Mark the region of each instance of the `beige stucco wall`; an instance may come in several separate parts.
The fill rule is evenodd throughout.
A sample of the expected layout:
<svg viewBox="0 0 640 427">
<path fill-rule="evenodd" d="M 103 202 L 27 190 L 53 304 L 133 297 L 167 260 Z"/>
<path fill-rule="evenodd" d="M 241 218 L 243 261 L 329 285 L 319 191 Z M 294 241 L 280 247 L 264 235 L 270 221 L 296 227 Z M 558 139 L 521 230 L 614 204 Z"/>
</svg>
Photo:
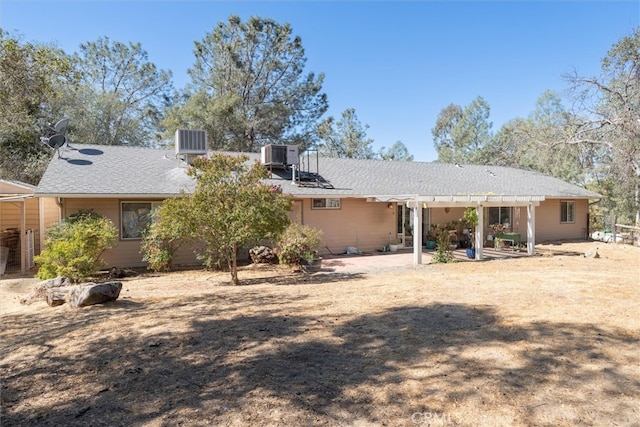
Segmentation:
<svg viewBox="0 0 640 427">
<path fill-rule="evenodd" d="M 588 200 L 584 199 L 553 199 L 544 201 L 536 209 L 536 242 L 540 243 L 544 241 L 557 240 L 585 239 L 588 225 L 587 219 L 588 213 Z M 562 200 L 575 201 L 575 223 L 560 223 L 560 216 L 561 210 L 560 205 Z"/>
<path fill-rule="evenodd" d="M 340 209 L 311 209 L 311 199 L 296 199 L 290 218 L 323 231 L 323 240 L 320 250 L 320 254 L 343 253 L 347 247 L 354 247 L 365 252 L 375 252 L 388 244 L 390 236 L 392 241 L 396 235 L 396 220 L 397 210 L 394 203 L 390 209 L 388 203 L 368 202 L 364 199 L 342 198 Z M 584 237 L 587 218 L 588 200 L 576 200 L 576 222 L 571 224 L 560 224 L 560 200 L 547 200 L 536 208 L 536 242 L 563 239 L 579 239 Z M 131 199 L 69 199 L 63 199 L 62 213 L 64 218 L 82 209 L 92 209 L 112 220 L 120 231 L 120 201 L 159 201 L 141 198 Z M 117 247 L 105 252 L 103 257 L 108 266 L 137 267 L 146 265 L 142 260 L 139 240 L 123 240 L 119 238 Z M 444 208 L 432 208 L 429 213 L 431 224 L 444 223 L 462 218 L 465 208 L 451 208 L 448 213 Z M 521 233 L 522 241 L 526 241 L 527 209 L 523 208 L 513 208 L 512 221 L 513 231 Z M 185 247 L 180 249 L 175 258 L 175 265 L 192 265 L 199 264 L 191 247 Z M 48 218 L 53 208 L 48 208 L 46 214 Z"/>
<path fill-rule="evenodd" d="M 61 210 L 57 203 L 56 199 L 52 197 L 44 197 L 39 199 L 42 206 L 42 215 L 41 222 L 45 231 L 50 227 L 61 220 L 62 214 Z"/>
<path fill-rule="evenodd" d="M 334 253 L 344 253 L 347 247 L 353 247 L 366 252 L 373 252 L 389 244 L 389 237 L 393 240 L 396 234 L 396 207 L 388 208 L 388 203 L 374 202 L 368 202 L 364 199 L 342 198 L 340 209 L 311 209 L 311 199 L 306 199 L 299 201 L 302 206 L 302 220 L 303 224 L 317 228 L 323 231 L 323 241 L 320 254 L 328 254 L 329 250 Z"/>
<path fill-rule="evenodd" d="M 147 265 L 142 260 L 142 255 L 140 252 L 140 239 L 128 239 L 124 240 L 120 238 L 121 223 L 120 216 L 120 201 L 159 201 L 155 199 L 134 198 L 136 199 L 104 199 L 100 198 L 94 199 L 66 198 L 62 200 L 63 204 L 63 217 L 67 217 L 77 212 L 82 209 L 92 209 L 96 212 L 110 219 L 119 230 L 117 244 L 115 248 L 105 251 L 102 257 L 108 267 L 116 266 L 125 268 L 130 267 L 138 267 Z"/>
<path fill-rule="evenodd" d="M 431 224 L 441 224 L 448 223 L 452 221 L 459 221 L 462 219 L 464 212 L 466 208 L 459 207 L 461 208 L 450 208 L 448 213 L 445 208 L 431 208 L 430 212 L 431 218 Z"/>
</svg>

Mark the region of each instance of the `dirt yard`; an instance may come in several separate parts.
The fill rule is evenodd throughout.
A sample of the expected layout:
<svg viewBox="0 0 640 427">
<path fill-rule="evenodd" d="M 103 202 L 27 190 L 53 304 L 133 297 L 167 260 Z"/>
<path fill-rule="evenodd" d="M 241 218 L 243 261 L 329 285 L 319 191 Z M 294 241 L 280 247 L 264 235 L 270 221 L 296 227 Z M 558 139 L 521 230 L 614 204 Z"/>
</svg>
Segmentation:
<svg viewBox="0 0 640 427">
<path fill-rule="evenodd" d="M 272 266 L 247 266 L 239 273 L 244 286 L 229 286 L 227 273 L 196 271 L 146 275 L 126 279 L 117 302 L 78 309 L 48 306 L 43 301 L 24 306 L 18 303 L 36 280 L 5 280 L 0 283 L 2 316 L 0 371 L 2 375 L 2 426 L 307 426 L 314 425 L 333 426 L 640 426 L 640 248 L 591 242 L 538 245 L 536 257 L 399 268 L 378 272 L 331 269 L 309 276 Z M 599 259 L 579 256 L 598 246 Z"/>
</svg>

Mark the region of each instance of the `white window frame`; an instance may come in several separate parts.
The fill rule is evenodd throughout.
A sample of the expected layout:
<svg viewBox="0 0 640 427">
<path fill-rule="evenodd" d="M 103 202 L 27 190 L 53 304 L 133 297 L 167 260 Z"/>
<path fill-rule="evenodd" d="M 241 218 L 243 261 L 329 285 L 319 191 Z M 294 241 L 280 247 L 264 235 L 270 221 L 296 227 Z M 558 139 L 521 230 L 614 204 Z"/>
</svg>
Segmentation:
<svg viewBox="0 0 640 427">
<path fill-rule="evenodd" d="M 311 209 L 341 209 L 341 198 L 311 198 Z"/>
<path fill-rule="evenodd" d="M 575 217 L 575 200 L 560 200 L 560 224 L 571 224 L 576 222 Z"/>
<path fill-rule="evenodd" d="M 153 220 L 153 211 L 159 207 L 163 201 L 135 200 L 133 201 L 120 201 L 120 236 L 121 240 L 140 240 L 142 237 L 142 232 Z M 145 207 L 138 207 L 136 212 L 131 209 L 125 210 L 125 205 L 149 205 L 147 212 L 141 211 L 139 210 Z M 129 217 L 125 219 L 125 212 L 131 212 L 127 216 Z"/>
</svg>

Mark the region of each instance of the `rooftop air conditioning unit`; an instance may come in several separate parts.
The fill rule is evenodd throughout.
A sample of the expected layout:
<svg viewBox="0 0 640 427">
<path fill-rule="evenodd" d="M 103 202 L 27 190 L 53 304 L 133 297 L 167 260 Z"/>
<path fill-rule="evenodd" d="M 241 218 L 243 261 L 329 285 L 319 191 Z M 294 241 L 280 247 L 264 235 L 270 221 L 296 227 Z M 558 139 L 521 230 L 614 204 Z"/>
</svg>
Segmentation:
<svg viewBox="0 0 640 427">
<path fill-rule="evenodd" d="M 274 167 L 284 167 L 292 165 L 299 165 L 299 151 L 297 146 L 291 145 L 277 145 L 271 144 L 261 148 L 261 161 L 263 165 Z"/>
<path fill-rule="evenodd" d="M 206 130 L 191 130 L 177 129 L 175 136 L 175 146 L 176 154 L 204 155 L 207 151 L 207 134 Z"/>
</svg>

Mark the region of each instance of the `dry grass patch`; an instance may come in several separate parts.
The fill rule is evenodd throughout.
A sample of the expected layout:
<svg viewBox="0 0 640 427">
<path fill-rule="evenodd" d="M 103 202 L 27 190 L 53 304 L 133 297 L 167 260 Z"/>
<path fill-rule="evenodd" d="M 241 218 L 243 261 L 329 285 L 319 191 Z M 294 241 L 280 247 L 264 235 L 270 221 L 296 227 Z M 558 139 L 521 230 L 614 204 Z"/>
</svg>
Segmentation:
<svg viewBox="0 0 640 427">
<path fill-rule="evenodd" d="M 10 280 L 2 283 L 2 324 L 0 369 L 2 373 L 2 425 L 167 425 L 496 425 L 638 425 L 640 379 L 638 343 L 640 327 L 638 248 L 590 243 L 539 246 L 552 256 L 425 266 L 381 274 L 329 272 L 307 277 L 276 267 L 245 267 L 239 275 L 245 286 L 228 286 L 228 274 L 196 271 L 143 276 L 126 280 L 118 302 L 79 309 L 18 304 L 19 297 L 29 290 Z M 601 257 L 594 259 L 569 254 L 585 252 L 598 245 Z"/>
</svg>

